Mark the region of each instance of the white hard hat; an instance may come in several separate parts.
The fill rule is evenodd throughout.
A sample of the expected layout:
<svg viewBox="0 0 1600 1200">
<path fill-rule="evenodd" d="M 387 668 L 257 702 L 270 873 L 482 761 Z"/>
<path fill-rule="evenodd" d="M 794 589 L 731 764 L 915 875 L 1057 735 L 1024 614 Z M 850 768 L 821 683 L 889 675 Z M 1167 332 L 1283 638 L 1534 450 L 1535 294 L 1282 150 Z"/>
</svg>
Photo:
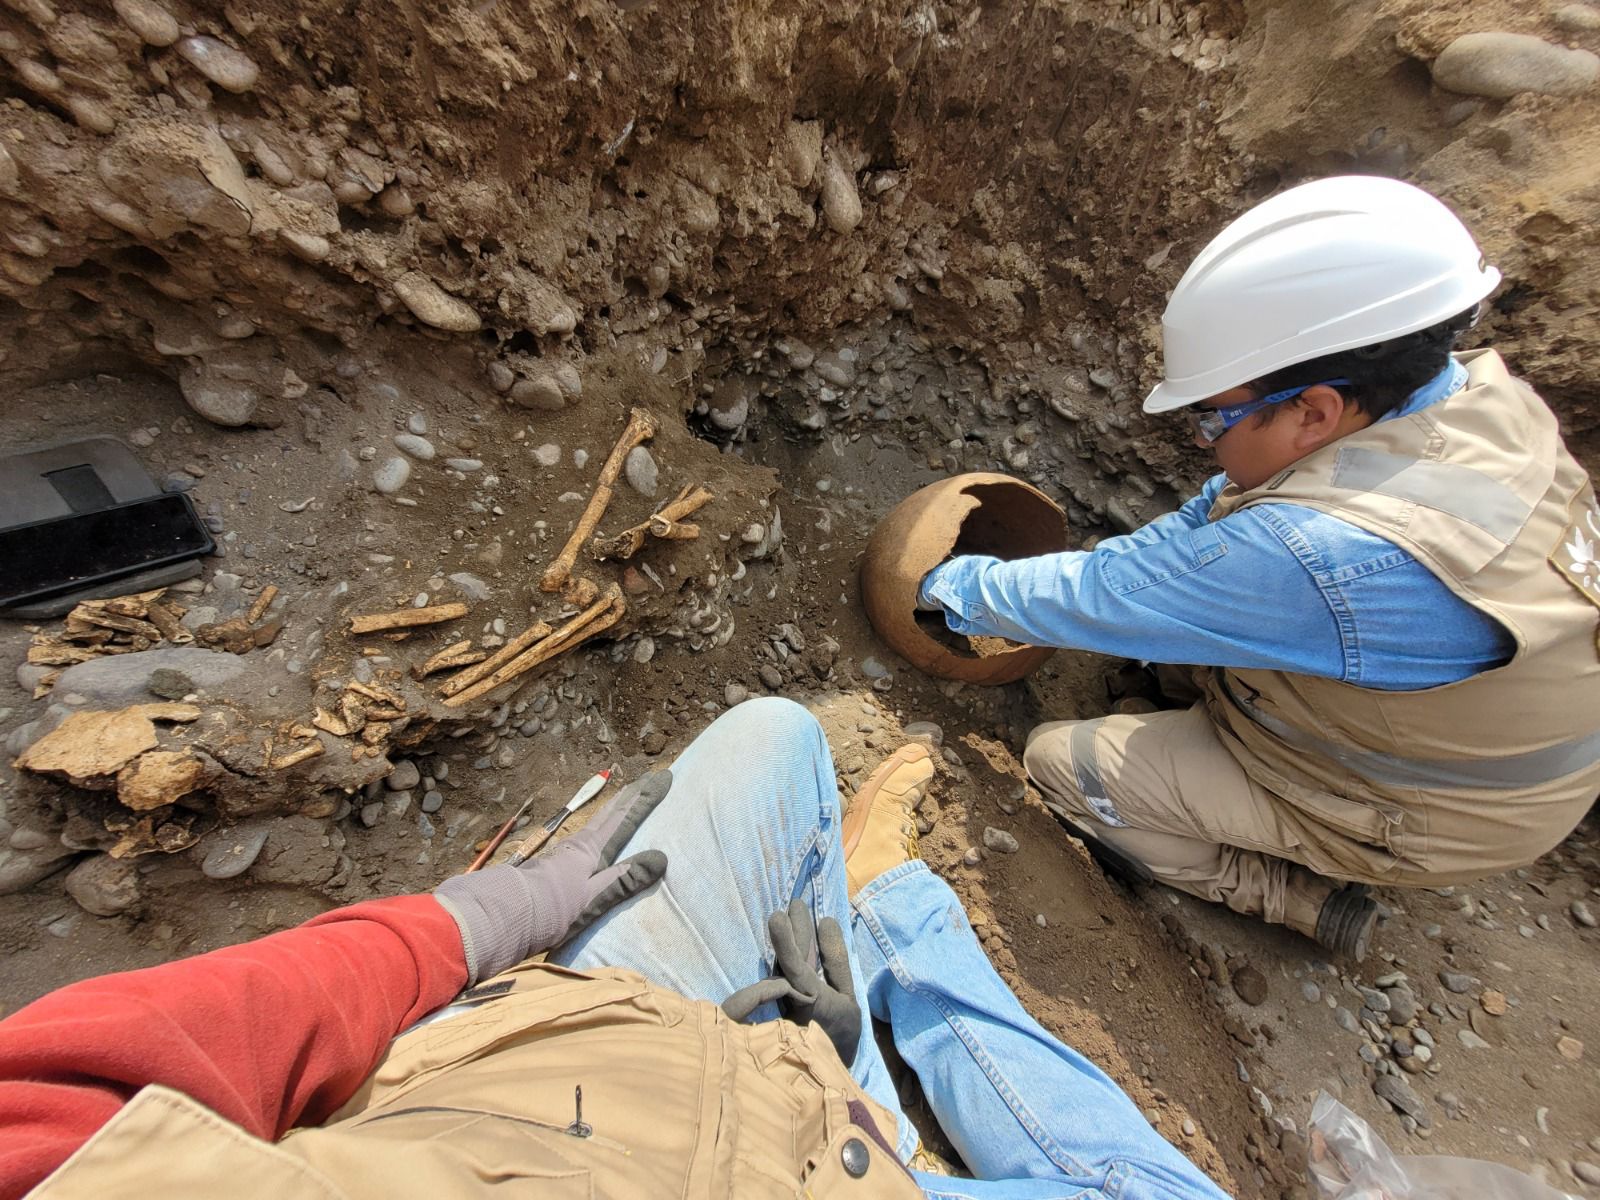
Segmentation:
<svg viewBox="0 0 1600 1200">
<path fill-rule="evenodd" d="M 1264 201 L 1232 222 L 1204 248 L 1176 285 L 1163 315 L 1164 380 L 1147 397 L 1143 410 L 1154 414 L 1187 406 L 1290 365 L 1340 351 L 1374 344 L 1421 330 L 1471 308 L 1496 288 L 1502 274 L 1486 262 L 1470 232 L 1440 200 L 1413 185 L 1382 177 L 1342 176 L 1306 183 Z"/>
</svg>

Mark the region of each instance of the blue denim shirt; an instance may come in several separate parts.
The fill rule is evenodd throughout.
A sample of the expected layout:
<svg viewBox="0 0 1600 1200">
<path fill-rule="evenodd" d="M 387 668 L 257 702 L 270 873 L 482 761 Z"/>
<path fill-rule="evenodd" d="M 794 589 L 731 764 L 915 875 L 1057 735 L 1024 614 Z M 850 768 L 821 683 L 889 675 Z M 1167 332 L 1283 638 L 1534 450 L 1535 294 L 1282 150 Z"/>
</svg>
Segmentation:
<svg viewBox="0 0 1600 1200">
<path fill-rule="evenodd" d="M 1413 690 L 1454 682 L 1510 660 L 1516 643 L 1502 626 L 1458 597 L 1405 549 L 1339 518 L 1299 505 L 1262 502 L 1210 523 L 1206 515 L 1227 478 L 1219 473 L 1183 506 L 1128 535 L 1104 540 L 1095 549 L 1010 561 L 981 556 L 956 557 L 929 573 L 921 594 L 943 606 L 951 630 L 1159 662 L 1280 670 L 1330 678 L 1380 690 Z M 1455 361 L 1390 416 L 1414 413 L 1460 389 L 1467 371 Z"/>
</svg>

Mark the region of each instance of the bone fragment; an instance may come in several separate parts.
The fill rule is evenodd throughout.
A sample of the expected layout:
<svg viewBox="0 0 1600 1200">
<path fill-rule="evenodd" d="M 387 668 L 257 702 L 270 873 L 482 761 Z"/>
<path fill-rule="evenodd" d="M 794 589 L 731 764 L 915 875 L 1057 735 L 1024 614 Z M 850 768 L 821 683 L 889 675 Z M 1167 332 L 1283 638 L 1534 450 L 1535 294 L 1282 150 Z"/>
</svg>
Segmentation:
<svg viewBox="0 0 1600 1200">
<path fill-rule="evenodd" d="M 412 668 L 413 678 L 420 679 L 442 670 L 451 669 L 474 665 L 483 661 L 490 655 L 487 650 L 471 650 L 471 640 L 453 644 L 438 652 L 421 664 Z"/>
<path fill-rule="evenodd" d="M 445 681 L 441 686 L 441 695 L 448 697 L 454 695 L 488 675 L 536 643 L 550 636 L 553 631 L 549 624 L 538 620 L 494 654 Z"/>
<path fill-rule="evenodd" d="M 407 608 L 385 612 L 351 616 L 351 633 L 360 634 L 436 624 L 456 619 L 466 615 L 469 610 L 465 603 L 454 602 L 421 608 Z"/>
<path fill-rule="evenodd" d="M 285 769 L 321 755 L 326 750 L 320 739 L 280 757 L 274 758 L 270 757 L 270 751 L 267 765 L 269 769 Z"/>
<path fill-rule="evenodd" d="M 554 633 L 484 679 L 445 701 L 446 706 L 458 707 L 478 698 L 519 677 L 552 658 L 611 627 L 625 614 L 626 606 L 619 587 L 613 584 L 605 596 Z"/>
<path fill-rule="evenodd" d="M 627 560 L 642 549 L 648 535 L 668 540 L 688 540 L 699 536 L 698 525 L 686 524 L 682 521 L 714 498 L 714 493 L 700 484 L 689 484 L 684 487 L 674 499 L 646 520 L 609 539 L 596 537 L 591 544 L 591 552 L 595 558 Z"/>
<path fill-rule="evenodd" d="M 558 592 L 570 575 L 580 547 L 592 537 L 614 494 L 615 486 L 629 452 L 656 434 L 657 427 L 653 417 L 643 409 L 633 408 L 628 423 L 604 464 L 589 503 L 560 554 L 543 575 L 539 585 L 543 592 Z"/>
<path fill-rule="evenodd" d="M 279 590 L 276 585 L 269 584 L 262 590 L 253 603 L 246 617 L 247 624 L 254 624 L 263 616 L 278 594 Z"/>
</svg>

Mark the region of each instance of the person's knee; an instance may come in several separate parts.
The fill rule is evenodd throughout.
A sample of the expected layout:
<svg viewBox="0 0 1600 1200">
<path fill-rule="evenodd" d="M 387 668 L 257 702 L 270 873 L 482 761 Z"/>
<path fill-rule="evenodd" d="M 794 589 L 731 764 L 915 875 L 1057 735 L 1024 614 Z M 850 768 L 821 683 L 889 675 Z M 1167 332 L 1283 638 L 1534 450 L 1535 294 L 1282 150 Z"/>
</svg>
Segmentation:
<svg viewBox="0 0 1600 1200">
<path fill-rule="evenodd" d="M 1076 721 L 1059 721 L 1045 723 L 1035 727 L 1028 734 L 1023 758 L 1024 768 L 1029 778 L 1037 785 L 1052 792 L 1075 789 L 1075 780 L 1071 767 L 1071 755 L 1069 746 L 1070 732 Z"/>
<path fill-rule="evenodd" d="M 717 722 L 728 732 L 736 733 L 742 745 L 754 754 L 781 746 L 801 744 L 817 747 L 826 746 L 825 736 L 816 718 L 803 706 L 791 700 L 774 695 L 746 700 L 725 713 Z"/>
</svg>

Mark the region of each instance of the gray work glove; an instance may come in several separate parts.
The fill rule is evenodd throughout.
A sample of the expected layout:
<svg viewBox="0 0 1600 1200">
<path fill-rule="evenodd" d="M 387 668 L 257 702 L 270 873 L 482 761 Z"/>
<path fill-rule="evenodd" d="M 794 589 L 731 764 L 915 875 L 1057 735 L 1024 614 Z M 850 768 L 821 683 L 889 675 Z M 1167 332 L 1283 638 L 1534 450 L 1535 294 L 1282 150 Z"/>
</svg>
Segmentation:
<svg viewBox="0 0 1600 1200">
<path fill-rule="evenodd" d="M 852 1065 L 862 1031 L 862 1013 L 855 999 L 853 976 L 843 934 L 837 919 L 826 917 L 814 925 L 810 908 L 804 901 L 794 899 L 786 909 L 769 916 L 768 927 L 775 955 L 775 975 L 735 992 L 721 1004 L 730 1018 L 743 1022 L 763 1003 L 776 1002 L 782 1016 L 798 1024 L 816 1023 L 830 1039 L 845 1066 Z"/>
<path fill-rule="evenodd" d="M 540 952 L 564 943 L 609 909 L 660 880 L 668 867 L 665 853 L 648 849 L 617 863 L 617 856 L 647 816 L 663 801 L 671 786 L 671 772 L 663 770 L 644 776 L 617 795 L 579 833 L 558 842 L 519 866 L 501 865 L 447 879 L 433 893 L 459 926 L 466 957 L 469 986 L 495 975 Z"/>
</svg>

